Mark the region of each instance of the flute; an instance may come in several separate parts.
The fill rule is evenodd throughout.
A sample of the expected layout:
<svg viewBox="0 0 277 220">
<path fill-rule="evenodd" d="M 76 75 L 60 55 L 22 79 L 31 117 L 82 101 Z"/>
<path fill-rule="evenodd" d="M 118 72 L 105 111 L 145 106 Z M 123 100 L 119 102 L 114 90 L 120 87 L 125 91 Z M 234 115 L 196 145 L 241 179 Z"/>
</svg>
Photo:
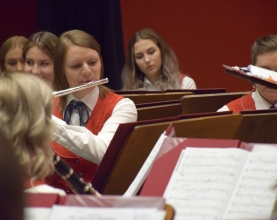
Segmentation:
<svg viewBox="0 0 277 220">
<path fill-rule="evenodd" d="M 101 85 L 109 82 L 108 78 L 104 78 L 106 79 L 102 79 L 97 81 L 92 81 L 82 85 L 75 87 L 64 90 L 53 92 L 53 95 L 56 97 L 64 96 L 65 95 L 81 90 L 95 86 Z"/>
<path fill-rule="evenodd" d="M 64 161 L 57 155 L 54 156 L 54 161 L 55 171 L 59 176 L 68 182 L 73 192 L 77 194 L 90 194 L 98 196 L 100 196 L 102 195 L 93 188 L 91 183 L 88 183 L 83 180 L 83 179 L 78 177 L 78 176 L 68 164 Z"/>
</svg>

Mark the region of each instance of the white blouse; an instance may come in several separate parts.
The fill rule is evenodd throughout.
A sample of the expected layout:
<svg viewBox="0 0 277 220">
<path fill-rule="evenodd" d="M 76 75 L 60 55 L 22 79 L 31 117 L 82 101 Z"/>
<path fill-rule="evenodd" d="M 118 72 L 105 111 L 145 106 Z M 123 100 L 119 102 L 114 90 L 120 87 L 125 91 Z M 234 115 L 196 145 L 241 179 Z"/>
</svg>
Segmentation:
<svg viewBox="0 0 277 220">
<path fill-rule="evenodd" d="M 70 125 L 66 124 L 66 122 L 52 115 L 52 118 L 55 123 L 57 128 L 52 137 L 52 139 L 72 152 L 77 155 L 81 157 L 94 163 L 99 164 L 103 157 L 116 131 L 119 124 L 124 123 L 137 121 L 137 112 L 135 104 L 129 98 L 124 98 L 116 104 L 113 110 L 111 117 L 104 123 L 103 127 L 99 133 L 95 135 L 89 130 L 85 127 L 79 125 L 79 115 L 73 111 L 71 118 Z M 92 112 L 96 104 L 99 94 L 99 88 L 95 86 L 95 89 L 87 95 L 81 99 L 90 109 Z M 71 93 L 68 97 L 67 104 L 73 99 L 78 100 Z"/>
<path fill-rule="evenodd" d="M 195 83 L 193 79 L 187 76 L 185 76 L 182 81 L 181 88 L 182 89 L 195 89 L 197 88 Z M 144 80 L 145 86 L 144 86 L 146 90 L 157 90 L 147 78 L 145 76 Z"/>
</svg>

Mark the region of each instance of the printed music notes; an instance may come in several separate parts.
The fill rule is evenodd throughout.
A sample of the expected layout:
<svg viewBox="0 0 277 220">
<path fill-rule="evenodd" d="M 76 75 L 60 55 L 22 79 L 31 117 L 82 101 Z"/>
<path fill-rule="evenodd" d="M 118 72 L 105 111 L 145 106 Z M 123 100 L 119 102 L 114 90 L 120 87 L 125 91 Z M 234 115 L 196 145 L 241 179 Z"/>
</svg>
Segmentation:
<svg viewBox="0 0 277 220">
<path fill-rule="evenodd" d="M 225 149 L 215 148 L 186 148 L 181 154 L 171 178 L 164 194 L 167 203 L 173 205 L 176 211 L 176 219 L 210 219 L 208 220 L 216 219 L 220 220 L 225 219 L 269 219 L 275 199 L 275 193 L 271 188 L 277 178 L 277 152 L 249 152 L 242 149 L 230 148 Z"/>
</svg>

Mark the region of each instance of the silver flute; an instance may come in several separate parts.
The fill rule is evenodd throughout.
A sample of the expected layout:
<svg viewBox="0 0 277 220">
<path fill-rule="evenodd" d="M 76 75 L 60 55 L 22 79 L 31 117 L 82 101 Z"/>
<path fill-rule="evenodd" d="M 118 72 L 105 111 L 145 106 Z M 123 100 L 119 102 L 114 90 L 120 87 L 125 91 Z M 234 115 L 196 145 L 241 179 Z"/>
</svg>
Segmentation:
<svg viewBox="0 0 277 220">
<path fill-rule="evenodd" d="M 54 96 L 57 97 L 63 96 L 69 94 L 70 94 L 77 91 L 89 88 L 95 86 L 101 85 L 109 82 L 108 78 L 104 78 L 106 79 L 102 79 L 97 81 L 92 81 L 82 85 L 75 87 L 67 89 L 54 92 L 53 93 Z"/>
</svg>

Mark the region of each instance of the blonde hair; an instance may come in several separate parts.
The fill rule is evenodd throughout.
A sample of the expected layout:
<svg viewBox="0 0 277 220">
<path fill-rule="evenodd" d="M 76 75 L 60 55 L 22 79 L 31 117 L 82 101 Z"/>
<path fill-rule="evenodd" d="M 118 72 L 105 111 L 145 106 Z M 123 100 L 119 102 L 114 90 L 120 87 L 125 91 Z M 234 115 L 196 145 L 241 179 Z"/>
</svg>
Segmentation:
<svg viewBox="0 0 277 220">
<path fill-rule="evenodd" d="M 100 78 L 103 78 L 104 74 L 104 69 L 103 62 L 100 49 L 100 46 L 96 40 L 92 36 L 85 32 L 80 30 L 72 30 L 63 33 L 59 38 L 59 40 L 56 46 L 54 60 L 55 85 L 58 90 L 62 90 L 70 88 L 66 79 L 64 69 L 64 65 L 68 48 L 71 45 L 76 45 L 82 47 L 89 48 L 98 52 L 101 64 L 101 69 Z M 99 86 L 100 98 L 105 98 L 106 94 L 110 91 L 107 87 L 101 85 Z M 60 97 L 59 110 L 61 113 L 64 111 L 67 97 L 65 96 Z"/>
<path fill-rule="evenodd" d="M 158 81 L 155 85 L 155 88 L 159 90 L 174 89 L 180 89 L 181 85 L 179 80 L 180 78 L 180 74 L 178 62 L 174 52 L 158 34 L 153 30 L 149 28 L 144 28 L 133 35 L 129 43 L 127 55 L 125 64 L 122 73 L 123 90 L 132 90 L 144 87 L 144 73 L 140 70 L 135 62 L 134 55 L 134 46 L 136 42 L 142 39 L 148 39 L 153 41 L 159 48 L 161 52 L 162 65 L 161 68 L 161 73 L 160 77 Z"/>
<path fill-rule="evenodd" d="M 15 36 L 8 38 L 2 45 L 0 51 L 0 71 L 4 71 L 6 70 L 5 67 L 4 62 L 5 64 L 5 59 L 6 55 L 10 50 L 15 48 L 18 47 L 22 49 L 24 49 L 23 48 L 27 41 L 27 40 L 28 39 L 23 36 Z"/>
<path fill-rule="evenodd" d="M 11 143 L 16 155 L 19 159 L 20 164 L 24 170 L 24 174 L 32 180 L 41 180 L 54 172 L 53 158 L 54 153 L 51 148 L 51 134 L 54 127 L 51 118 L 53 96 L 52 93 L 52 89 L 43 80 L 36 76 L 28 73 L 24 74 L 20 73 L 2 73 L 0 77 L 0 122 L 2 130 L 7 138 Z"/>
</svg>

